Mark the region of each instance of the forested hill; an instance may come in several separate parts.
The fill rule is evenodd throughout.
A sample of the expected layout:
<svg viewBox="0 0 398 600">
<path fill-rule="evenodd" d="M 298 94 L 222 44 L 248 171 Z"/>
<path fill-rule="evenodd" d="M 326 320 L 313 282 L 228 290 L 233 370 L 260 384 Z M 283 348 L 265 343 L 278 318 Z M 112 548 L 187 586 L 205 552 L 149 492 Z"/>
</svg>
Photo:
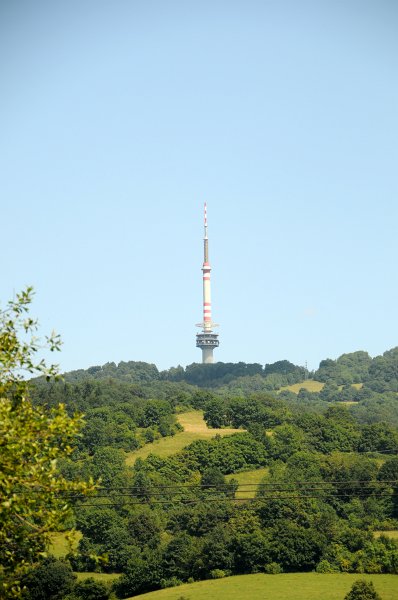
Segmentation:
<svg viewBox="0 0 398 600">
<path fill-rule="evenodd" d="M 66 381 L 72 382 L 111 378 L 132 383 L 149 383 L 157 381 L 185 382 L 191 385 L 210 388 L 223 386 L 230 383 L 236 379 L 244 377 L 260 377 L 264 379 L 270 378 L 271 385 L 270 389 L 274 388 L 276 383 L 289 384 L 304 380 L 310 375 L 304 367 L 296 366 L 285 359 L 272 364 L 267 364 L 263 367 L 260 363 L 227 363 L 219 362 L 208 365 L 193 363 L 185 368 L 181 366 L 173 367 L 164 371 L 159 371 L 156 365 L 139 361 L 120 362 L 118 365 L 112 361 L 101 366 L 93 366 L 85 370 L 78 370 L 65 373 L 64 377 Z"/>
<path fill-rule="evenodd" d="M 272 364 L 218 363 L 206 365 L 194 363 L 184 368 L 180 366 L 160 372 L 154 364 L 133 361 L 107 364 L 64 374 L 64 382 L 46 386 L 43 380 L 35 380 L 32 391 L 34 399 L 39 402 L 54 405 L 58 402 L 65 402 L 69 411 L 82 411 L 101 406 L 113 407 L 120 402 L 133 402 L 141 407 L 150 399 L 168 402 L 170 412 L 178 406 L 190 406 L 197 409 L 204 409 L 207 402 L 215 398 L 247 398 L 260 394 L 270 395 L 288 405 L 292 410 L 324 413 L 332 402 L 345 402 L 358 422 L 371 424 L 384 421 L 398 427 L 398 348 L 394 348 L 374 358 L 362 351 L 342 355 L 336 360 L 326 359 L 321 362 L 317 371 L 311 372 L 286 360 L 279 361 Z"/>
<path fill-rule="evenodd" d="M 145 384 L 159 381 L 182 382 L 204 388 L 230 388 L 247 386 L 249 391 L 273 390 L 309 379 L 313 379 L 324 383 L 341 385 L 364 384 L 377 392 L 398 391 L 398 346 L 373 359 L 367 352 L 361 351 L 344 354 L 336 360 L 328 359 L 322 360 L 316 372 L 310 372 L 304 367 L 295 365 L 287 360 L 282 360 L 263 366 L 259 363 L 228 363 L 218 362 L 206 365 L 193 363 L 185 367 L 179 366 L 160 372 L 155 364 L 133 361 L 116 363 L 110 362 L 100 366 L 93 366 L 85 370 L 76 370 L 64 374 L 65 380 L 69 382 L 87 381 L 101 379 L 113 379 L 136 384 Z"/>
<path fill-rule="evenodd" d="M 56 463 L 62 476 L 71 480 L 101 479 L 97 496 L 85 498 L 80 495 L 73 496 L 74 520 L 68 524 L 80 532 L 78 552 L 67 555 L 72 568 L 81 573 L 103 571 L 102 575 L 116 575 L 113 590 L 119 599 L 191 581 L 239 574 L 292 572 L 398 574 L 398 488 L 398 348 L 372 359 L 366 352 L 347 353 L 335 361 L 325 359 L 314 374 L 283 360 L 268 366 L 218 363 L 210 365 L 195 364 L 159 372 L 155 365 L 139 362 L 112 363 L 66 374 L 63 381 L 48 383 L 42 379 L 31 382 L 32 403 L 49 407 L 64 403 L 69 413 L 83 412 L 85 422 L 71 456 Z M 87 600 L 88 596 L 68 596 L 64 600 Z M 47 569 L 54 572 L 54 561 Z"/>
</svg>

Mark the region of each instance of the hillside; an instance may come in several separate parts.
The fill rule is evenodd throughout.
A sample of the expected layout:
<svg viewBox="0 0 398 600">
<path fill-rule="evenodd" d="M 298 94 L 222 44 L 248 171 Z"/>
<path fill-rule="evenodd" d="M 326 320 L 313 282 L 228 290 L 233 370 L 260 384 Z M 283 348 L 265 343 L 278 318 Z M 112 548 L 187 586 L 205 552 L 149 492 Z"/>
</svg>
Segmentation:
<svg viewBox="0 0 398 600">
<path fill-rule="evenodd" d="M 160 372 L 154 364 L 137 361 L 114 363 L 107 363 L 101 366 L 94 366 L 87 369 L 69 372 L 64 374 L 65 381 L 72 382 L 112 379 L 138 384 L 147 384 L 159 381 L 165 381 L 205 388 L 214 388 L 229 387 L 231 383 L 237 380 L 247 380 L 251 378 L 261 378 L 269 390 L 274 389 L 313 379 L 322 383 L 333 382 L 340 386 L 361 383 L 369 385 L 374 389 L 383 387 L 385 390 L 398 391 L 398 346 L 387 351 L 383 355 L 372 358 L 367 352 L 361 351 L 344 354 L 335 360 L 327 358 L 321 361 L 318 369 L 311 373 L 304 367 L 295 365 L 287 360 L 281 360 L 264 366 L 259 363 L 228 363 L 218 362 L 206 365 L 194 362 L 184 368 L 180 365 Z"/>
<path fill-rule="evenodd" d="M 268 575 L 262 574 L 239 576 L 223 579 L 186 584 L 176 588 L 157 591 L 133 597 L 139 600 L 179 600 L 183 598 L 188 600 L 262 600 L 266 599 L 273 600 L 342 600 L 353 584 L 359 577 L 358 575 L 342 574 L 338 575 L 330 574 L 322 575 L 310 573 L 308 574 L 296 574 Z M 396 577 L 383 575 L 361 575 L 360 578 L 374 583 L 375 588 L 384 600 L 396 600 L 397 596 Z"/>
<path fill-rule="evenodd" d="M 74 396 L 77 389 L 82 389 L 84 385 L 96 389 L 96 395 L 101 394 L 112 385 L 114 389 L 108 395 L 111 403 L 116 392 L 148 399 L 172 400 L 173 404 L 202 409 L 207 401 L 213 397 L 247 396 L 251 394 L 279 394 L 292 408 L 296 406 L 303 410 L 325 411 L 330 402 L 356 403 L 351 410 L 355 417 L 365 423 L 385 421 L 398 426 L 398 348 L 394 348 L 372 359 L 366 352 L 360 351 L 342 355 L 336 360 L 324 359 L 315 372 L 310 373 L 304 368 L 283 360 L 270 364 L 223 363 L 219 362 L 208 365 L 194 363 L 184 368 L 179 366 L 160 372 L 155 365 L 137 361 L 110 363 L 64 374 L 65 386 L 69 386 L 69 396 Z M 44 384 L 39 380 L 35 382 L 35 390 Z M 58 397 L 63 401 L 65 394 Z M 86 411 L 87 405 L 82 406 Z"/>
<path fill-rule="evenodd" d="M 139 458 L 143 459 L 148 457 L 151 453 L 163 458 L 174 455 L 193 442 L 197 440 L 205 439 L 210 439 L 217 435 L 225 436 L 243 431 L 239 429 L 227 428 L 220 429 L 214 428 L 209 428 L 203 418 L 203 411 L 198 410 L 182 413 L 177 415 L 177 419 L 184 431 L 177 432 L 171 437 L 164 437 L 147 444 L 141 448 L 132 452 L 128 453 L 126 460 L 127 465 L 132 465 Z"/>
<path fill-rule="evenodd" d="M 368 359 L 362 352 L 344 356 L 332 364 L 327 360 L 315 374 L 304 374 L 287 360 L 260 368 L 252 365 L 197 365 L 164 372 L 144 363 L 121 363 L 67 374 L 64 381 L 50 384 L 38 379 L 30 383 L 34 403 L 54 406 L 63 401 L 69 412 L 83 411 L 86 422 L 73 457 L 58 464 L 65 477 L 101 478 L 97 496 L 73 499 L 76 527 L 81 534 L 77 553 L 67 558 L 81 578 L 94 571 L 113 576 L 114 591 L 120 599 L 148 591 L 160 598 L 181 598 L 187 589 L 191 598 L 211 597 L 212 590 L 238 599 L 241 579 L 245 590 L 253 583 L 252 597 L 264 592 L 259 582 L 266 582 L 274 600 L 287 594 L 282 583 L 303 577 L 297 592 L 307 589 L 306 600 L 316 591 L 324 597 L 344 588 L 345 582 L 363 572 L 387 577 L 398 572 L 398 506 L 396 500 L 398 481 L 398 420 L 396 378 L 397 352 L 391 351 L 376 359 Z M 330 589 L 321 585 L 328 577 L 337 579 Z M 196 583 L 184 588 L 179 585 L 194 579 Z M 62 550 L 62 536 L 53 547 Z M 94 557 L 107 555 L 106 561 L 98 562 Z M 283 571 L 283 575 L 263 575 Z"/>
</svg>

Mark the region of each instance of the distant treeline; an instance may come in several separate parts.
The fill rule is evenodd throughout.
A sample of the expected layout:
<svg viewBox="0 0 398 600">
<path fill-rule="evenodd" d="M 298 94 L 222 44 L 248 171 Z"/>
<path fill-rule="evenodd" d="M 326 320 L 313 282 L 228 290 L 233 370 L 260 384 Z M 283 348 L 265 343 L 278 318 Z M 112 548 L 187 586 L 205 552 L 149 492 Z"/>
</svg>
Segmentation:
<svg viewBox="0 0 398 600">
<path fill-rule="evenodd" d="M 229 363 L 219 362 L 208 364 L 193 363 L 185 367 L 177 366 L 160 372 L 154 364 L 137 361 L 121 362 L 117 364 L 112 362 L 82 370 L 73 371 L 65 374 L 65 380 L 71 382 L 111 378 L 136 384 L 151 383 L 157 381 L 184 382 L 190 385 L 208 388 L 217 388 L 229 386 L 238 380 L 253 378 L 266 380 L 269 384 L 268 389 L 275 389 L 311 378 L 325 383 L 332 382 L 339 386 L 364 382 L 376 392 L 391 391 L 398 391 L 398 346 L 387 351 L 381 356 L 371 358 L 367 352 L 361 351 L 344 354 L 336 360 L 328 359 L 322 360 L 317 371 L 310 372 L 304 367 L 295 365 L 287 360 L 281 360 L 264 366 L 259 363 Z"/>
<path fill-rule="evenodd" d="M 310 375 L 304 367 L 297 366 L 286 360 L 282 360 L 263 366 L 258 363 L 227 363 L 219 362 L 205 365 L 200 363 L 193 363 L 184 368 L 179 366 L 160 372 L 154 364 L 137 361 L 121 362 L 117 365 L 113 362 L 107 363 L 102 366 L 93 366 L 86 370 L 73 371 L 65 374 L 65 380 L 70 381 L 79 381 L 83 380 L 112 378 L 133 383 L 148 383 L 156 381 L 184 382 L 201 387 L 218 387 L 226 385 L 238 378 L 259 376 L 266 378 L 273 376 L 278 376 L 269 389 L 275 388 L 275 382 L 286 385 L 301 381 Z"/>
</svg>

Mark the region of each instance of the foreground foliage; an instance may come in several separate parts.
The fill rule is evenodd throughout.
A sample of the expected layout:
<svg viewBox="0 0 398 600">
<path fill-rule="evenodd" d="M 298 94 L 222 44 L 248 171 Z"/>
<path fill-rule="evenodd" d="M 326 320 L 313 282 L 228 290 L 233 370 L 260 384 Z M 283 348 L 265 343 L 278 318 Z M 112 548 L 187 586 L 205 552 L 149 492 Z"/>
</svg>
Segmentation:
<svg viewBox="0 0 398 600">
<path fill-rule="evenodd" d="M 68 417 L 63 405 L 48 411 L 33 406 L 27 396 L 28 385 L 25 379 L 26 373 L 38 372 L 50 377 L 56 374 L 56 366 L 47 367 L 44 360 L 36 360 L 36 354 L 40 348 L 39 342 L 34 335 L 38 324 L 27 314 L 32 298 L 32 289 L 28 288 L 9 303 L 6 309 L 0 311 L 0 530 L 1 594 L 6 597 L 18 597 L 21 593 L 19 582 L 20 576 L 45 553 L 48 532 L 63 523 L 71 512 L 65 498 L 59 497 L 71 492 L 87 493 L 92 486 L 82 482 L 71 483 L 57 471 L 57 460 L 72 453 L 71 445 L 81 426 L 81 417 Z M 46 339 L 50 350 L 59 349 L 60 340 L 55 334 Z"/>
</svg>

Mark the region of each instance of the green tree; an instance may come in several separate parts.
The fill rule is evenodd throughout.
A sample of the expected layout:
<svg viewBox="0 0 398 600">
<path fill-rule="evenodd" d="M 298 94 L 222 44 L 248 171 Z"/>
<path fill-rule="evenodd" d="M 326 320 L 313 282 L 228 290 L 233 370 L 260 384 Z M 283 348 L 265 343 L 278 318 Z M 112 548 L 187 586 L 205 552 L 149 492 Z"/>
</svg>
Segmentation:
<svg viewBox="0 0 398 600">
<path fill-rule="evenodd" d="M 345 596 L 344 600 L 381 600 L 381 598 L 374 588 L 373 582 L 368 582 L 364 580 L 357 580 L 353 585 L 349 593 Z"/>
<path fill-rule="evenodd" d="M 129 559 L 124 572 L 122 576 L 115 582 L 114 587 L 116 593 L 119 598 L 125 598 L 128 596 L 135 595 L 149 591 L 159 586 L 163 574 L 161 566 L 161 557 L 157 552 L 149 549 L 143 552 L 138 548 L 132 545 Z"/>
<path fill-rule="evenodd" d="M 69 563 L 62 560 L 58 560 L 53 557 L 49 557 L 42 561 L 37 567 L 33 569 L 23 577 L 22 582 L 23 586 L 26 587 L 29 600 L 56 600 L 61 598 L 72 590 L 76 578 Z"/>
<path fill-rule="evenodd" d="M 179 534 L 178 534 L 169 542 L 164 551 L 162 565 L 166 576 L 170 577 L 174 576 L 185 581 L 191 576 L 196 575 L 195 570 L 195 560 L 199 554 L 198 549 L 198 545 L 195 538 L 184 532 Z"/>
<path fill-rule="evenodd" d="M 224 426 L 229 424 L 226 413 L 226 406 L 224 401 L 220 398 L 214 398 L 206 403 L 204 413 L 204 419 L 209 426 L 215 428 L 220 428 Z"/>
<path fill-rule="evenodd" d="M 88 578 L 76 584 L 73 589 L 73 593 L 67 599 L 74 600 L 76 597 L 76 600 L 108 600 L 110 595 L 110 591 L 104 583 L 97 581 L 92 578 Z"/>
<path fill-rule="evenodd" d="M 122 519 L 112 507 L 100 507 L 95 506 L 91 507 L 85 507 L 84 510 L 77 511 L 77 527 L 85 536 L 89 537 L 92 542 L 97 543 L 101 543 L 106 536 L 108 531 L 113 527 L 122 527 L 123 523 Z"/>
<path fill-rule="evenodd" d="M 87 493 L 92 486 L 84 483 L 67 481 L 57 470 L 57 460 L 72 453 L 72 445 L 82 423 L 81 416 L 69 417 L 63 405 L 50 409 L 34 407 L 28 397 L 29 382 L 25 378 L 31 374 L 38 373 L 50 378 L 58 373 L 55 365 L 47 366 L 44 359 L 38 360 L 37 353 L 43 347 L 35 334 L 39 324 L 28 315 L 33 293 L 33 289 L 29 287 L 9 302 L 5 309 L 0 309 L 0 498 L 0 562 L 2 566 L 1 591 L 4 597 L 20 597 L 20 576 L 44 554 L 49 532 L 59 526 L 71 512 L 64 495 L 73 492 Z M 60 338 L 53 333 L 43 344 L 51 350 L 59 350 Z"/>
<path fill-rule="evenodd" d="M 142 506 L 128 518 L 128 523 L 127 528 L 129 533 L 133 540 L 134 544 L 140 547 L 147 545 L 151 547 L 155 547 L 159 544 L 161 537 L 161 529 L 159 517 L 151 510 L 146 506 Z"/>
</svg>

